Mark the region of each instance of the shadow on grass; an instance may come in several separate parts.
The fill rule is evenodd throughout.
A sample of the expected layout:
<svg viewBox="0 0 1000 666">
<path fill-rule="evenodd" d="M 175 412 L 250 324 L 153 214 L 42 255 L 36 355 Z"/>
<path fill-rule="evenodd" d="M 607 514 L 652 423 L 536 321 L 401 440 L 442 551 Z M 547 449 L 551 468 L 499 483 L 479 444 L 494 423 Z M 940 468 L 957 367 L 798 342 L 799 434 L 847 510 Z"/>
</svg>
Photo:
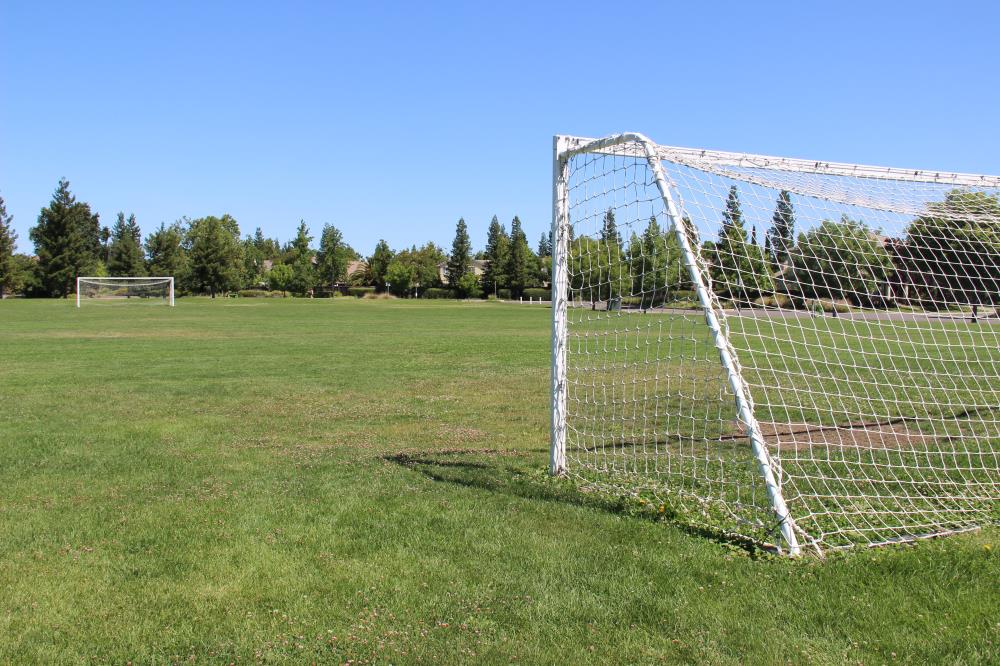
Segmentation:
<svg viewBox="0 0 1000 666">
<path fill-rule="evenodd" d="M 527 499 L 569 504 L 652 522 L 666 522 L 693 536 L 706 539 L 743 552 L 753 558 L 772 556 L 775 551 L 771 548 L 743 537 L 691 523 L 682 516 L 669 510 L 659 513 L 641 505 L 632 497 L 616 497 L 608 494 L 586 490 L 571 479 L 551 477 L 539 463 L 539 455 L 548 455 L 546 450 L 442 449 L 430 451 L 410 451 L 382 457 L 387 461 L 423 475 L 432 480 Z"/>
</svg>

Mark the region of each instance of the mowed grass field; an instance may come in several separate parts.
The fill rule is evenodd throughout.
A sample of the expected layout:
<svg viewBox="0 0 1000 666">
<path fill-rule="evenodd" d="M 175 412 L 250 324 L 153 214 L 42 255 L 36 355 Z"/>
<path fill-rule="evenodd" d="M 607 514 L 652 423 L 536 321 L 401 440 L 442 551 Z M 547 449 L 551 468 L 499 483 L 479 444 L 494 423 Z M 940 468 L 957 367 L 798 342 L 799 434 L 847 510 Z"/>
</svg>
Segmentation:
<svg viewBox="0 0 1000 666">
<path fill-rule="evenodd" d="M 249 662 L 520 663 L 996 663 L 1000 658 L 1000 548 L 995 529 L 939 541 L 791 561 L 744 549 L 547 479 L 549 309 L 536 306 L 446 302 L 179 299 L 176 309 L 142 305 L 72 307 L 71 301 L 2 301 L 0 312 L 0 663 Z"/>
</svg>

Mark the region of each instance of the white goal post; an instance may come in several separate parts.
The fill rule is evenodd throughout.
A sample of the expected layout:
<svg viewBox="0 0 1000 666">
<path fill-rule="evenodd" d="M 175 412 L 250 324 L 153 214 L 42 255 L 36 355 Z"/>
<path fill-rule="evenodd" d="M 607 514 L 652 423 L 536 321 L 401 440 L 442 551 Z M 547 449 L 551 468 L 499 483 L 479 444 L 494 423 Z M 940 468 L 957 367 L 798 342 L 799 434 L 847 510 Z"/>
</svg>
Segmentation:
<svg viewBox="0 0 1000 666">
<path fill-rule="evenodd" d="M 147 302 L 151 299 L 161 299 L 169 306 L 175 306 L 174 277 L 103 277 L 81 276 L 76 279 L 76 307 L 81 307 L 82 302 L 86 300 L 97 300 L 114 301 L 119 300 Z"/>
<path fill-rule="evenodd" d="M 586 490 L 613 493 L 685 522 L 792 554 L 898 542 L 970 530 L 1000 520 L 1000 177 L 868 166 L 662 146 L 638 133 L 598 139 L 558 136 L 554 140 L 553 192 L 551 473 L 572 475 Z"/>
</svg>

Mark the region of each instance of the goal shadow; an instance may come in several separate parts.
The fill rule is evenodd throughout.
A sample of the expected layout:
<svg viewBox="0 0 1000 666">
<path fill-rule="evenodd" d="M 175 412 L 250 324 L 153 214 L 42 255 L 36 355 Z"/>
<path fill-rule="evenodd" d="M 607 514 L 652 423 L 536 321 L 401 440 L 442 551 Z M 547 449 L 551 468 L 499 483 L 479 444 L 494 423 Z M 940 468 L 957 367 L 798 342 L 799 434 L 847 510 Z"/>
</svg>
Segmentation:
<svg viewBox="0 0 1000 666">
<path fill-rule="evenodd" d="M 468 448 L 409 451 L 383 456 L 385 460 L 436 481 L 523 499 L 567 504 L 650 522 L 662 522 L 677 528 L 689 535 L 708 540 L 730 548 L 738 549 L 753 558 L 773 555 L 776 551 L 768 546 L 741 536 L 687 521 L 684 516 L 667 507 L 661 512 L 630 497 L 615 497 L 605 493 L 591 492 L 571 479 L 551 477 L 542 463 L 549 450 L 476 449 Z"/>
</svg>

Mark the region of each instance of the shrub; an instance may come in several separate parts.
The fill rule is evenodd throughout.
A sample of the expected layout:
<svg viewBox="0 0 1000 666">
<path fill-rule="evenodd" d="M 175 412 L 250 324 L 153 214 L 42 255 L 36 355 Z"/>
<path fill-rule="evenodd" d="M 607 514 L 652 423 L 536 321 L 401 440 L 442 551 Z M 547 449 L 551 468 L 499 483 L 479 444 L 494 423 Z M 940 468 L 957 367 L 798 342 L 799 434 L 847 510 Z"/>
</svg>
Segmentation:
<svg viewBox="0 0 1000 666">
<path fill-rule="evenodd" d="M 455 292 L 453 290 L 445 288 L 428 288 L 423 291 L 422 297 L 429 299 L 452 299 L 457 297 Z"/>
<path fill-rule="evenodd" d="M 850 302 L 842 299 L 835 300 L 825 299 L 815 299 L 805 301 L 807 310 L 817 313 L 849 313 L 851 310 Z"/>
<path fill-rule="evenodd" d="M 384 300 L 395 299 L 395 296 L 386 292 L 377 293 L 373 290 L 364 294 L 361 298 L 368 300 Z"/>
<path fill-rule="evenodd" d="M 482 295 L 482 290 L 479 278 L 471 272 L 462 276 L 457 285 L 458 293 L 467 298 L 480 298 Z"/>
<path fill-rule="evenodd" d="M 270 292 L 266 290 L 256 289 L 245 289 L 237 291 L 239 296 L 245 298 L 258 298 L 270 296 Z"/>
<path fill-rule="evenodd" d="M 640 296 L 629 296 L 620 298 L 622 307 L 631 308 L 649 307 L 650 303 L 649 299 L 645 299 Z"/>
<path fill-rule="evenodd" d="M 503 300 L 509 300 L 512 298 L 511 289 L 498 289 L 496 293 L 498 299 Z"/>
<path fill-rule="evenodd" d="M 549 300 L 551 297 L 551 290 L 543 288 L 528 288 L 523 291 L 523 296 L 525 299 L 538 300 Z"/>
<path fill-rule="evenodd" d="M 286 292 L 278 290 L 268 292 L 268 297 L 275 298 L 283 298 L 287 296 Z"/>
<path fill-rule="evenodd" d="M 766 307 L 785 308 L 793 307 L 793 302 L 791 298 L 785 294 L 775 293 L 775 294 L 764 296 L 754 300 L 754 304 Z"/>
<path fill-rule="evenodd" d="M 358 298 L 362 298 L 369 294 L 375 294 L 375 287 L 371 286 L 351 286 L 353 287 L 348 287 L 347 291 L 348 295 L 353 296 Z"/>
</svg>

